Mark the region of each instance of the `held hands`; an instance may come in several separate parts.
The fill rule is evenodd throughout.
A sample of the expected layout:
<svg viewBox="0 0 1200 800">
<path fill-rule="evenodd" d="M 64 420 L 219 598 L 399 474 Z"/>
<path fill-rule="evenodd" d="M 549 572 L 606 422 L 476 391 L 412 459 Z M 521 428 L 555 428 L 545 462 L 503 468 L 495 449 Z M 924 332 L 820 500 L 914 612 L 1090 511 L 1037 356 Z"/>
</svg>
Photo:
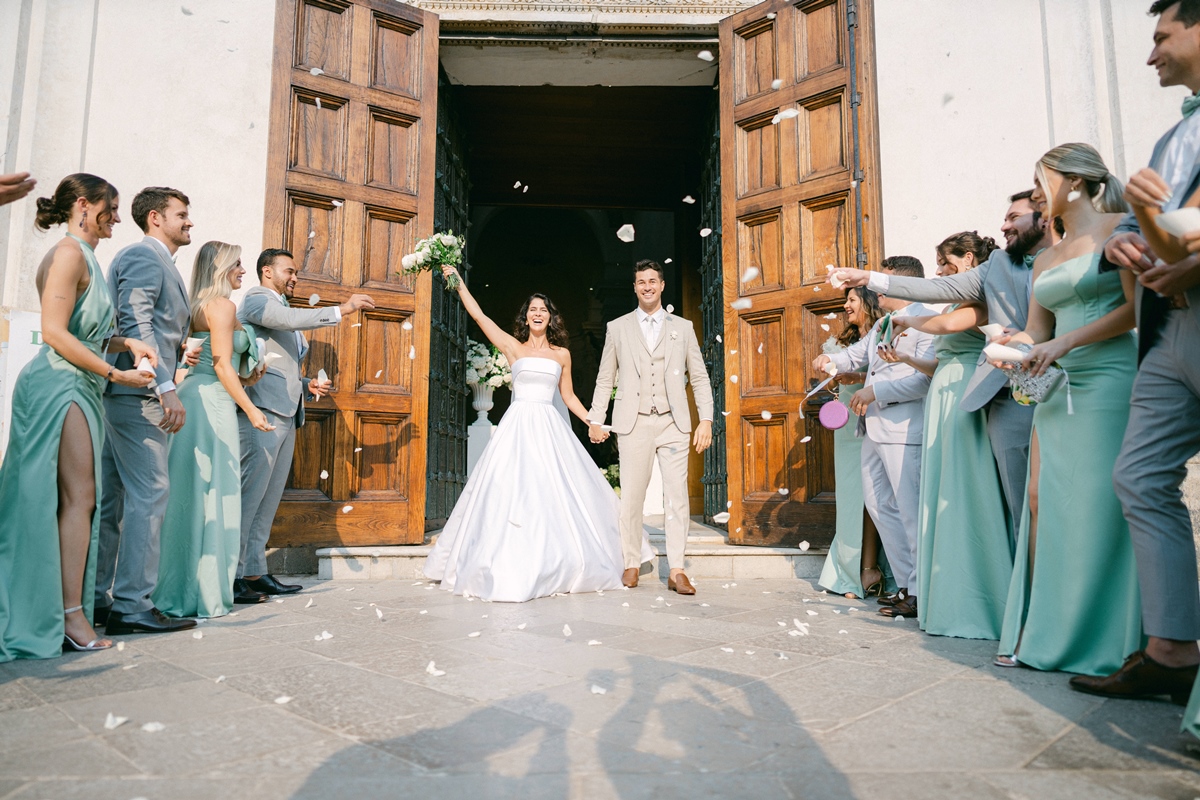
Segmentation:
<svg viewBox="0 0 1200 800">
<path fill-rule="evenodd" d="M 610 436 L 610 432 L 604 431 L 601 425 L 597 423 L 589 423 L 589 438 L 591 442 L 598 444 L 607 440 Z"/>
<path fill-rule="evenodd" d="M 712 422 L 708 420 L 702 420 L 698 424 L 693 434 L 692 441 L 695 450 L 698 454 L 703 452 L 711 445 L 712 439 Z"/>
<path fill-rule="evenodd" d="M 159 427 L 169 433 L 176 433 L 185 425 L 186 411 L 174 390 L 161 393 L 159 399 L 163 409 L 163 419 Z"/>
<path fill-rule="evenodd" d="M 1150 268 L 1140 273 L 1138 280 L 1143 286 L 1165 296 L 1169 296 L 1182 293 L 1200 284 L 1200 255 L 1194 254 L 1182 260 L 1171 264 L 1157 262 Z M 1200 249 L 1200 235 L 1189 234 L 1188 249 L 1192 251 L 1193 243 Z"/>
<path fill-rule="evenodd" d="M 1150 168 L 1143 168 L 1131 176 L 1125 188 L 1124 198 L 1130 205 L 1161 209 L 1163 205 L 1170 201 L 1172 194 L 1171 189 L 1157 172 Z"/>
<path fill-rule="evenodd" d="M 254 428 L 261 431 L 267 432 L 275 430 L 275 426 L 270 424 L 262 410 L 254 407 L 251 413 L 247 414 L 248 419 Z"/>
<path fill-rule="evenodd" d="M 1020 367 L 1026 370 L 1033 376 L 1041 376 L 1050 365 L 1069 352 L 1073 348 L 1059 337 L 1043 343 L 1034 345 L 1021 362 Z"/>
<path fill-rule="evenodd" d="M 909 356 L 899 353 L 892 344 L 879 344 L 877 350 L 878 353 L 883 360 L 889 363 L 910 363 Z"/>
<path fill-rule="evenodd" d="M 0 175 L 0 206 L 19 200 L 29 194 L 36 185 L 36 180 L 31 178 L 28 172 Z"/>
<path fill-rule="evenodd" d="M 832 278 L 835 276 L 839 279 L 841 288 L 854 288 L 867 286 L 870 275 L 869 271 L 854 268 L 842 267 L 831 271 L 827 280 L 832 286 Z"/>
<path fill-rule="evenodd" d="M 148 359 L 152 367 L 157 368 L 158 364 L 158 356 L 155 348 L 137 339 L 127 338 L 125 341 L 126 348 L 131 355 L 133 363 L 136 365 L 144 358 Z"/>
<path fill-rule="evenodd" d="M 363 309 L 370 310 L 374 309 L 375 305 L 372 298 L 368 295 L 364 294 L 352 294 L 347 301 L 343 302 L 339 307 L 343 315 L 347 315 Z"/>
<path fill-rule="evenodd" d="M 876 401 L 875 392 L 873 387 L 866 387 L 859 390 L 851 397 L 849 405 L 851 411 L 860 417 L 866 414 L 868 406 Z"/>
<path fill-rule="evenodd" d="M 114 370 L 111 375 L 111 381 L 120 385 L 135 388 L 145 388 L 150 386 L 154 381 L 155 376 L 138 370 Z"/>
<path fill-rule="evenodd" d="M 310 380 L 308 387 L 309 394 L 313 397 L 314 401 L 318 401 L 329 393 L 332 387 L 332 381 L 328 379 L 323 381 L 319 379 L 315 378 Z"/>
<path fill-rule="evenodd" d="M 1116 235 L 1110 238 L 1106 244 L 1104 252 L 1107 259 L 1114 264 L 1138 274 L 1153 267 L 1154 263 L 1150 256 L 1150 246 L 1142 236 L 1136 233 L 1128 232 Z"/>
</svg>

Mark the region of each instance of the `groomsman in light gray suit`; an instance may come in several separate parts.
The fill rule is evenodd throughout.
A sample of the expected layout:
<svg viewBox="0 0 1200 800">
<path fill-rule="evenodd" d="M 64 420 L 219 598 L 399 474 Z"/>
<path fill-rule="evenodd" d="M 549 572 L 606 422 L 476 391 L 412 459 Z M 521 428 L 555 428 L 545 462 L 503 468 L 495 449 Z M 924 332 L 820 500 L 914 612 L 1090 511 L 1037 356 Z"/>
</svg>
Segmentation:
<svg viewBox="0 0 1200 800">
<path fill-rule="evenodd" d="M 1200 256 L 1200 231 L 1183 238 L 1193 256 L 1172 264 L 1157 262 L 1132 212 L 1117 227 L 1107 243 L 1101 269 L 1123 267 L 1139 275 L 1135 295 L 1139 342 L 1139 369 L 1133 386 L 1129 421 L 1114 472 L 1114 485 L 1128 523 L 1138 569 L 1144 632 L 1148 638 L 1146 648 L 1130 655 L 1118 671 L 1109 676 L 1071 678 L 1070 685 L 1076 690 L 1109 697 L 1138 698 L 1166 695 L 1179 702 L 1189 694 L 1200 663 L 1200 593 L 1197 589 L 1196 550 L 1191 518 L 1179 489 L 1187 474 L 1187 461 L 1200 451 Z M 1186 86 L 1192 93 L 1184 102 L 1181 120 L 1158 141 L 1148 167 L 1131 176 L 1125 197 L 1133 206 L 1154 207 L 1168 213 L 1184 205 L 1200 186 L 1200 0 L 1159 0 L 1150 12 L 1159 15 L 1149 64 L 1156 68 L 1161 86 Z M 1193 702 L 1184 718 L 1185 729 L 1200 736 L 1200 699 L 1193 691 Z M 1185 747 L 1200 749 L 1200 744 L 1189 734 Z"/>
<path fill-rule="evenodd" d="M 638 584 L 643 528 L 643 508 L 654 460 L 658 459 L 664 488 L 666 545 L 669 570 L 668 589 L 688 596 L 696 592 L 684 571 L 684 554 L 690 519 L 687 481 L 691 415 L 685 387 L 690 383 L 701 421 L 690 439 L 698 453 L 711 445 L 713 409 L 711 385 L 692 323 L 667 312 L 660 303 L 665 286 L 663 268 L 653 260 L 641 260 L 635 266 L 635 290 L 638 300 L 638 309 L 609 323 L 589 415 L 589 438 L 596 443 L 608 436 L 603 427 L 614 385 L 616 390 L 611 430 L 618 435 L 621 493 L 620 527 L 624 559 L 623 585 L 632 588 Z"/>
<path fill-rule="evenodd" d="M 862 479 L 865 505 L 878 529 L 887 558 L 900 589 L 879 612 L 887 616 L 916 617 L 918 588 L 918 538 L 924 402 L 932 378 L 907 363 L 890 360 L 892 351 L 922 361 L 934 358 L 934 336 L 912 329 L 893 337 L 890 327 L 891 315 L 902 311 L 906 317 L 937 314 L 937 310 L 889 297 L 880 297 L 880 306 L 890 314 L 875 323 L 868 335 L 842 352 L 818 356 L 812 364 L 820 375 L 831 361 L 840 373 L 866 370 L 865 386 L 851 398 L 850 409 L 858 418 L 856 435 L 864 438 L 862 450 Z M 883 259 L 880 270 L 890 280 L 918 278 L 924 274 L 922 263 L 914 257 L 896 256 Z"/>
<path fill-rule="evenodd" d="M 296 284 L 297 268 L 290 251 L 273 248 L 262 251 L 256 264 L 260 286 L 249 289 L 236 314 L 241 323 L 253 326 L 256 335 L 267 343 L 260 357 L 266 360 L 266 374 L 246 391 L 252 402 L 265 413 L 274 430 L 262 431 L 255 429 L 244 414 L 238 413 L 241 453 L 242 487 L 241 552 L 234 590 L 236 603 L 259 603 L 270 595 L 300 592 L 301 585 L 281 583 L 267 572 L 265 551 L 272 524 L 286 485 L 294 453 L 296 429 L 304 423 L 304 396 L 316 401 L 329 392 L 332 382 L 302 377 L 300 365 L 309 348 L 301 330 L 337 325 L 344 315 L 375 306 L 368 295 L 354 294 L 339 306 L 301 309 L 289 306 Z"/>
<path fill-rule="evenodd" d="M 1001 324 L 1008 335 L 1025 329 L 1032 286 L 1032 262 L 1037 253 L 1051 244 L 1049 225 L 1031 199 L 1032 190 L 1013 195 L 1001 229 L 1006 239 L 1006 249 L 994 251 L 989 259 L 974 269 L 954 275 L 930 279 L 885 274 L 881 272 L 844 268 L 836 271 L 847 287 L 865 286 L 880 294 L 900 299 L 929 303 L 977 302 L 986 304 L 990 323 Z M 1033 409 L 1014 402 L 1006 374 L 991 366 L 982 355 L 959 405 L 963 411 L 970 412 L 986 409 L 988 433 L 994 457 L 997 463 L 1007 506 L 1010 547 L 1015 551 L 1016 535 L 1024 505 Z"/>
<path fill-rule="evenodd" d="M 106 438 L 102 454 L 102 493 L 96 584 L 96 622 L 105 621 L 107 635 L 167 632 L 195 627 L 195 620 L 169 619 L 154 607 L 150 596 L 157 584 L 160 534 L 169 494 L 168 459 L 172 437 L 185 423 L 185 411 L 175 392 L 174 375 L 190 320 L 188 292 L 173 260 L 179 248 L 191 242 L 188 197 L 175 189 L 152 186 L 139 192 L 132 202 L 131 215 L 146 235 L 142 241 L 124 248 L 114 258 L 107 278 L 117 313 L 117 334 L 154 344 L 159 355 L 155 383 L 145 390 L 108 383 L 104 397 Z M 127 370 L 136 368 L 127 352 L 107 356 L 116 369 Z"/>
</svg>

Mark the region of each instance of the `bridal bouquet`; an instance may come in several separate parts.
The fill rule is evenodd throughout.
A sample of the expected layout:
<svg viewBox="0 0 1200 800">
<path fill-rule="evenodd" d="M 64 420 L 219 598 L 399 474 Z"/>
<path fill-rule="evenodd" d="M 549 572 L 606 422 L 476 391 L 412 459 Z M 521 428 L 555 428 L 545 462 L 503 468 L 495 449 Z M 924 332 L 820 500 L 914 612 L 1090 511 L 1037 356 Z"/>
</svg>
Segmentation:
<svg viewBox="0 0 1200 800">
<path fill-rule="evenodd" d="M 469 385 L 485 385 L 497 388 L 503 385 L 511 384 L 512 374 L 507 359 L 496 347 L 469 340 L 466 356 L 467 360 L 465 382 Z"/>
<path fill-rule="evenodd" d="M 417 242 L 415 251 L 402 257 L 401 262 L 403 274 L 414 274 L 424 271 L 440 273 L 443 266 L 459 267 L 463 259 L 464 237 L 454 236 L 452 230 L 446 233 L 436 234 Z M 446 278 L 446 286 L 449 291 L 456 291 L 460 285 L 456 275 L 451 275 Z"/>
</svg>

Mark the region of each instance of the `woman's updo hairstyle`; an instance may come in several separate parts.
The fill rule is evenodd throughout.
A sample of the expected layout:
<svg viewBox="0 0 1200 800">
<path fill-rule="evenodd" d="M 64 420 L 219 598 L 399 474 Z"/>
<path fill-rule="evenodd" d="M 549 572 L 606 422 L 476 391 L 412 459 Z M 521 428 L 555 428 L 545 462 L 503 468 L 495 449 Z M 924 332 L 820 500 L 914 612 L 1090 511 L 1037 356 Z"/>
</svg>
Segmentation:
<svg viewBox="0 0 1200 800">
<path fill-rule="evenodd" d="M 965 231 L 951 235 L 943 240 L 936 248 L 937 255 L 944 261 L 949 254 L 961 259 L 969 253 L 973 255 L 976 266 L 984 263 L 999 246 L 991 236 L 982 236 L 976 231 Z"/>
<path fill-rule="evenodd" d="M 100 177 L 85 173 L 76 173 L 67 176 L 60 181 L 52 197 L 39 197 L 36 201 L 35 227 L 41 230 L 47 230 L 53 226 L 69 222 L 74 204 L 81 197 L 93 204 L 103 205 L 103 209 L 98 215 L 102 217 L 111 214 L 111 205 L 118 195 L 116 188 Z"/>
<path fill-rule="evenodd" d="M 1037 166 L 1038 176 L 1044 191 L 1047 185 L 1043 169 L 1049 168 L 1067 177 L 1080 177 L 1084 182 L 1086 191 L 1095 209 L 1102 213 L 1116 213 L 1128 211 L 1129 207 L 1123 196 L 1123 185 L 1117 177 L 1109 172 L 1099 152 L 1093 146 L 1083 143 L 1070 143 L 1054 147 L 1040 159 Z"/>
</svg>

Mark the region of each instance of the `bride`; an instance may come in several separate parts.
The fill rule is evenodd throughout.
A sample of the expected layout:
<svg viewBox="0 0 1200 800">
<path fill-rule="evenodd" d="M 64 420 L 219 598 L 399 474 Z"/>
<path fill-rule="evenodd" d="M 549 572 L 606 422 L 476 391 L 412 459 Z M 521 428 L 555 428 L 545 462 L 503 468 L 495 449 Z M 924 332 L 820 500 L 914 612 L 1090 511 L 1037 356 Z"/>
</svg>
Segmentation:
<svg viewBox="0 0 1200 800">
<path fill-rule="evenodd" d="M 575 593 L 620 588 L 623 561 L 618 523 L 619 499 L 572 431 L 566 410 L 587 424 L 587 410 L 573 392 L 570 354 L 562 321 L 552 302 L 543 294 L 533 294 L 522 307 L 510 336 L 486 315 L 460 279 L 458 292 L 463 305 L 491 342 L 504 354 L 512 368 L 512 403 L 501 420 L 424 566 L 424 574 L 455 593 L 495 601 L 521 602 L 555 593 Z M 453 268 L 443 267 L 445 275 L 457 274 Z"/>
</svg>

